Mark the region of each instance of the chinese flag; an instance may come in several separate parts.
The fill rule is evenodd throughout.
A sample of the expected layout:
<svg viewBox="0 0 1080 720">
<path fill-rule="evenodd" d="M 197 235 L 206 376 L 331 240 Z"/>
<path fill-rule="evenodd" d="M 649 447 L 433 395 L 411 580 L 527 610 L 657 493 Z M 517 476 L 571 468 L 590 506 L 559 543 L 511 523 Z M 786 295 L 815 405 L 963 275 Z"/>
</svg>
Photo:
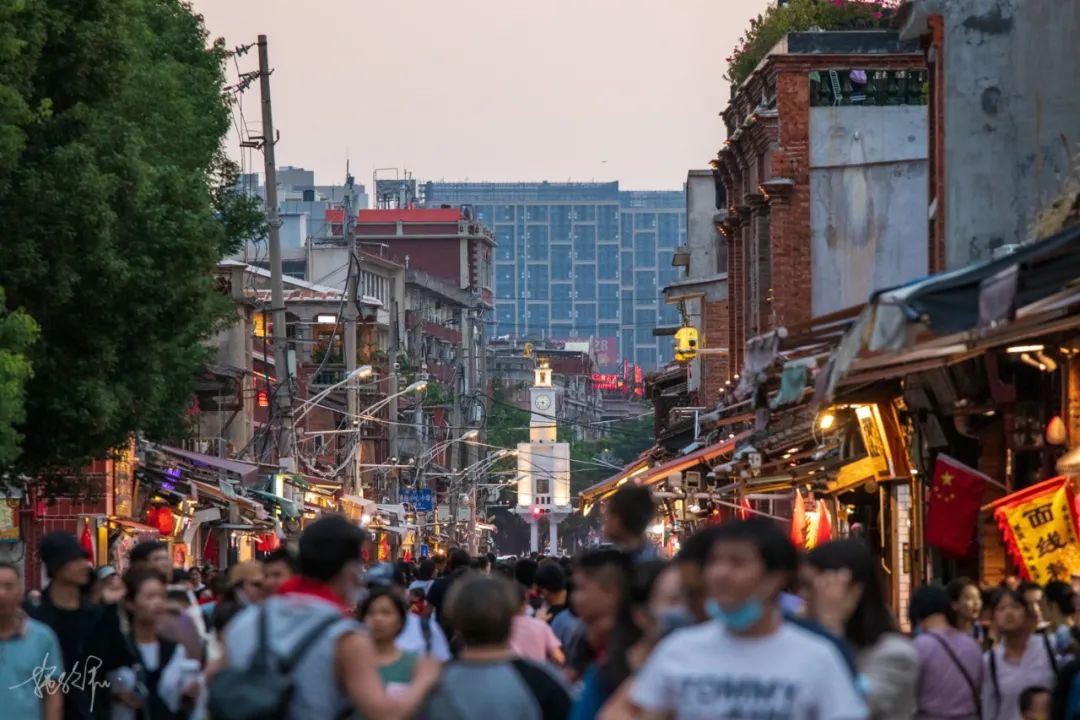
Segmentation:
<svg viewBox="0 0 1080 720">
<path fill-rule="evenodd" d="M 800 492 L 796 488 L 795 495 L 790 537 L 791 541 L 796 548 L 801 550 L 805 548 L 806 530 L 806 515 L 804 501 Z"/>
<path fill-rule="evenodd" d="M 927 544 L 937 548 L 946 554 L 958 557 L 966 557 L 971 550 L 983 495 L 989 477 L 942 453 L 936 459 L 925 524 L 925 539 Z"/>
<path fill-rule="evenodd" d="M 83 531 L 80 540 L 80 544 L 82 548 L 86 553 L 88 558 L 96 561 L 94 550 L 94 545 L 88 524 L 84 524 Z"/>
</svg>

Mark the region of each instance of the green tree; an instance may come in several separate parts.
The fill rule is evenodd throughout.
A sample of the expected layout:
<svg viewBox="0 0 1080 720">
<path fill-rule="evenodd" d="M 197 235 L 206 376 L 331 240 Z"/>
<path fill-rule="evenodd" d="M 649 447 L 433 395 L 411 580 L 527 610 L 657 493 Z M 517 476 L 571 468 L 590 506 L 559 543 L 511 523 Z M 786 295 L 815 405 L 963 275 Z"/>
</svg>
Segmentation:
<svg viewBox="0 0 1080 720">
<path fill-rule="evenodd" d="M 19 312 L 8 312 L 5 308 L 5 293 L 0 287 L 0 467 L 10 464 L 19 457 L 21 436 L 15 427 L 25 419 L 24 404 L 24 386 L 32 374 L 31 365 L 25 353 L 37 337 L 38 329 L 36 323 L 26 314 Z"/>
<path fill-rule="evenodd" d="M 22 455 L 13 469 L 40 474 L 52 469 L 77 468 L 123 444 L 133 430 L 159 436 L 180 432 L 196 369 L 208 357 L 205 342 L 226 312 L 228 300 L 214 291 L 213 269 L 223 253 L 262 229 L 250 202 L 229 195 L 236 169 L 223 159 L 220 146 L 229 126 L 229 100 L 224 90 L 223 42 L 210 43 L 202 20 L 181 0 L 8 0 L 0 5 L 0 246 L 0 280 L 13 307 L 21 307 L 41 326 L 41 338 L 28 352 L 35 373 L 26 388 L 26 418 L 16 426 L 23 435 Z"/>
</svg>

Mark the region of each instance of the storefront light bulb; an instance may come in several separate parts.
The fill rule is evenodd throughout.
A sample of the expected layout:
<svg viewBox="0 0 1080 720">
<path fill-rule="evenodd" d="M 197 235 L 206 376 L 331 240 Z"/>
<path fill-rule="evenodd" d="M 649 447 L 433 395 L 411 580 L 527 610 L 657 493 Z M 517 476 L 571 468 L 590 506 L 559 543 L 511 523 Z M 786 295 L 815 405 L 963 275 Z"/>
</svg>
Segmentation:
<svg viewBox="0 0 1080 720">
<path fill-rule="evenodd" d="M 831 413 L 824 413 L 819 420 L 819 428 L 824 431 L 831 429 L 835 423 L 835 416 Z"/>
</svg>

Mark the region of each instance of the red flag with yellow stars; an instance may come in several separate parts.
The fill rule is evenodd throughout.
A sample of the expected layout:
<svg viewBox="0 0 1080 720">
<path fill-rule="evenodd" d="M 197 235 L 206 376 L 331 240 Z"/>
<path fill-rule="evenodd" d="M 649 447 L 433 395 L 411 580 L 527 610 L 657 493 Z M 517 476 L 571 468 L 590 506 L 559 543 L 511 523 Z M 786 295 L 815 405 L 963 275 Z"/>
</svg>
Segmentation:
<svg viewBox="0 0 1080 720">
<path fill-rule="evenodd" d="M 946 554 L 958 557 L 966 557 L 974 547 L 975 532 L 984 491 L 989 477 L 946 455 L 940 453 L 936 459 L 925 524 L 925 539 L 927 544 L 937 548 Z"/>
<path fill-rule="evenodd" d="M 1057 477 L 1014 493 L 996 502 L 994 516 L 1002 533 L 1010 554 L 1024 578 L 1040 584 L 1054 580 L 1069 581 L 1070 577 L 1080 571 L 1080 549 L 1077 544 L 1077 526 L 1073 492 L 1066 477 Z"/>
</svg>

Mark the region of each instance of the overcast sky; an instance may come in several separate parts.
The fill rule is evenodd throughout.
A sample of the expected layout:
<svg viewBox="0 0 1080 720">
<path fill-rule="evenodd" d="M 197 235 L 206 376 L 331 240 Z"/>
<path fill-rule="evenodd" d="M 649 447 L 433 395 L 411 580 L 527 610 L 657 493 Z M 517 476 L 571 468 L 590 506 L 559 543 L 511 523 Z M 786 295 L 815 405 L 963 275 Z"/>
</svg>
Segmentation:
<svg viewBox="0 0 1080 720">
<path fill-rule="evenodd" d="M 406 168 L 420 180 L 522 181 L 619 180 L 626 189 L 680 189 L 688 169 L 705 167 L 724 140 L 719 114 L 728 96 L 724 60 L 751 17 L 763 9 L 767 0 L 398 0 L 194 0 L 212 35 L 224 37 L 230 47 L 253 41 L 260 32 L 269 35 L 275 125 L 282 136 L 277 147 L 278 164 L 314 168 L 318 184 L 340 183 L 348 157 L 357 180 L 370 187 L 373 168 Z M 245 94 L 244 113 L 249 128 L 257 133 L 260 125 L 257 83 Z M 237 60 L 242 72 L 258 67 L 254 51 Z M 261 157 L 248 153 L 244 163 L 261 169 Z"/>
</svg>

